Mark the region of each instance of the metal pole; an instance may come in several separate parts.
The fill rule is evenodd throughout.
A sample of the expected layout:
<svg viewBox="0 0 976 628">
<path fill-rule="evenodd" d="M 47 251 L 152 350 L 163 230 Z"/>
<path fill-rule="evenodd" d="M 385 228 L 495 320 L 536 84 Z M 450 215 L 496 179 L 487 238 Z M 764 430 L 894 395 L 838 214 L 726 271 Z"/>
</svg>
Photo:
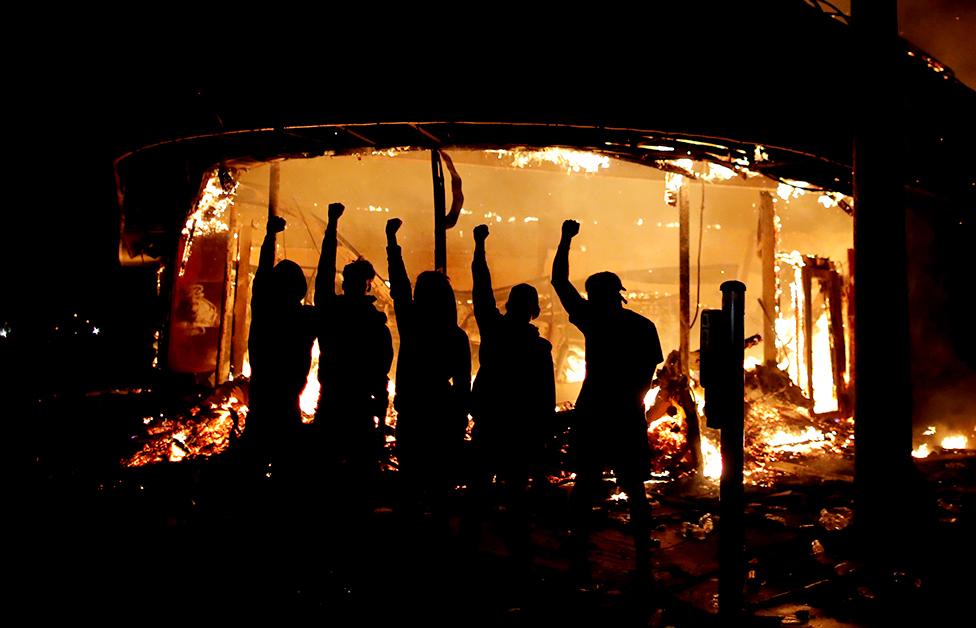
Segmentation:
<svg viewBox="0 0 976 628">
<path fill-rule="evenodd" d="M 720 486 L 720 519 L 719 552 L 720 573 L 719 588 L 719 613 L 722 626 L 737 626 L 744 606 L 745 565 L 744 560 L 744 502 L 743 479 L 744 447 L 744 304 L 746 286 L 738 281 L 727 281 L 720 286 L 723 294 L 722 309 L 724 322 L 727 326 L 728 344 L 723 372 L 726 397 L 722 405 L 721 445 L 722 471 Z"/>
</svg>

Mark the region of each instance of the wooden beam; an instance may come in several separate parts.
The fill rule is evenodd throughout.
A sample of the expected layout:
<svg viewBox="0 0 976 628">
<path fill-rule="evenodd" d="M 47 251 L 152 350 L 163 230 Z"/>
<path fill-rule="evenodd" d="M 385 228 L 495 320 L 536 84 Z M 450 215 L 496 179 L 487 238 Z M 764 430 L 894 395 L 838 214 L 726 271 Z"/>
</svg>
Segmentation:
<svg viewBox="0 0 976 628">
<path fill-rule="evenodd" d="M 681 372 L 686 378 L 689 374 L 690 298 L 690 226 L 688 190 L 687 184 L 683 184 L 678 191 L 679 225 L 679 316 L 680 322 L 679 353 Z"/>
<path fill-rule="evenodd" d="M 777 308 L 776 297 L 776 277 L 775 264 L 776 246 L 775 211 L 772 195 L 765 190 L 759 193 L 760 198 L 759 211 L 760 209 L 759 225 L 761 248 L 762 278 L 762 301 L 764 312 L 763 334 L 764 362 L 768 364 L 776 364 L 778 360 L 776 343 L 775 320 Z"/>
<path fill-rule="evenodd" d="M 441 272 L 447 273 L 446 215 L 446 202 L 444 176 L 439 150 L 431 150 L 431 164 L 433 183 L 434 209 L 434 269 Z"/>
</svg>

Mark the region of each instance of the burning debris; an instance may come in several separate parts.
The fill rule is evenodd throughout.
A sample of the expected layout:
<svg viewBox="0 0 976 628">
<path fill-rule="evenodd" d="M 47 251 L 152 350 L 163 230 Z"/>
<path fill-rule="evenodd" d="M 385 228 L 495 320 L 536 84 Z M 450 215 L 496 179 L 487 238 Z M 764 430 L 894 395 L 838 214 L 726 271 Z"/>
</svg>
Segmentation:
<svg viewBox="0 0 976 628">
<path fill-rule="evenodd" d="M 123 462 L 124 466 L 135 467 L 167 461 L 175 462 L 202 457 L 208 457 L 220 454 L 228 449 L 233 441 L 241 437 L 246 426 L 248 381 L 242 377 L 219 386 L 207 397 L 174 417 L 147 417 L 142 421 L 146 427 L 146 441 L 141 450 Z"/>
</svg>

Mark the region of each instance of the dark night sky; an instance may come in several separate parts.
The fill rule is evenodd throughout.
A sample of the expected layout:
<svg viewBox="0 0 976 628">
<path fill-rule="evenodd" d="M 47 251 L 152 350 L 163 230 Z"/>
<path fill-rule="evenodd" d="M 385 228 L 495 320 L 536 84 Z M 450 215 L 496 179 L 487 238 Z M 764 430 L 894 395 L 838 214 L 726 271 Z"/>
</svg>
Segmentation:
<svg viewBox="0 0 976 628">
<path fill-rule="evenodd" d="M 0 279 L 6 296 L 0 306 L 0 320 L 36 324 L 78 310 L 106 319 L 124 320 L 146 278 L 138 271 L 120 268 L 117 262 L 119 217 L 115 197 L 112 162 L 124 137 L 129 102 L 137 101 L 141 110 L 165 112 L 168 103 L 159 97 L 172 85 L 180 96 L 186 96 L 189 82 L 175 67 L 216 80 L 226 77 L 240 85 L 242 94 L 274 84 L 273 74 L 249 70 L 252 59 L 278 55 L 283 66 L 291 63 L 285 49 L 265 50 L 259 41 L 214 42 L 214 48 L 236 51 L 209 57 L 170 53 L 182 41 L 177 32 L 165 33 L 150 43 L 133 49 L 133 40 L 143 34 L 137 29 L 125 35 L 130 41 L 65 26 L 63 32 L 47 32 L 32 56 L 11 42 L 3 44 L 7 59 L 13 59 L 8 95 L 14 113 L 9 119 L 6 159 L 10 176 L 7 186 L 7 225 Z M 976 4 L 970 0 L 903 0 L 898 4 L 903 35 L 948 64 L 963 82 L 976 87 L 976 46 L 972 46 L 972 33 L 976 33 Z M 133 50 L 150 50 L 147 61 Z M 361 46 L 371 45 L 364 31 Z"/>
</svg>

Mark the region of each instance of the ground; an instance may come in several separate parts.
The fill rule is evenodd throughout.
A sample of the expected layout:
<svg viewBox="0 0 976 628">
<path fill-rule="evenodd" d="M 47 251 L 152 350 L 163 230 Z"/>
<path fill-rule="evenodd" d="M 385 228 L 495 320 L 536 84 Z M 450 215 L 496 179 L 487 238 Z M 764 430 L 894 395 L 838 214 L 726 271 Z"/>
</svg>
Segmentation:
<svg viewBox="0 0 976 628">
<path fill-rule="evenodd" d="M 653 581 L 637 581 L 630 572 L 634 547 L 626 530 L 627 504 L 606 500 L 595 507 L 591 581 L 573 578 L 565 555 L 567 486 L 547 486 L 532 495 L 532 562 L 526 571 L 513 566 L 499 532 L 500 510 L 489 516 L 475 545 L 464 543 L 459 531 L 466 504 L 464 490 L 455 491 L 442 526 L 428 516 L 401 518 L 395 509 L 400 492 L 397 473 L 387 473 L 365 498 L 357 486 L 324 496 L 311 489 L 282 498 L 273 478 L 241 484 L 232 456 L 225 456 L 125 469 L 110 454 L 124 443 L 127 431 L 88 404 L 82 421 L 64 410 L 81 407 L 69 400 L 40 418 L 26 494 L 15 518 L 26 528 L 11 540 L 14 568 L 9 600 L 37 621 L 87 618 L 108 624 L 221 622 L 268 617 L 281 624 L 377 625 L 394 623 L 501 625 L 621 625 L 716 626 L 717 540 L 721 530 L 715 486 L 680 482 L 647 485 L 654 507 Z M 976 457 L 959 454 L 920 462 L 934 505 L 928 528 L 892 544 L 891 554 L 912 556 L 904 568 L 874 571 L 861 562 L 848 511 L 852 504 L 850 481 L 797 474 L 768 488 L 747 488 L 747 610 L 741 625 L 857 626 L 914 623 L 941 625 L 966 614 L 974 581 L 973 509 L 976 501 Z"/>
</svg>

